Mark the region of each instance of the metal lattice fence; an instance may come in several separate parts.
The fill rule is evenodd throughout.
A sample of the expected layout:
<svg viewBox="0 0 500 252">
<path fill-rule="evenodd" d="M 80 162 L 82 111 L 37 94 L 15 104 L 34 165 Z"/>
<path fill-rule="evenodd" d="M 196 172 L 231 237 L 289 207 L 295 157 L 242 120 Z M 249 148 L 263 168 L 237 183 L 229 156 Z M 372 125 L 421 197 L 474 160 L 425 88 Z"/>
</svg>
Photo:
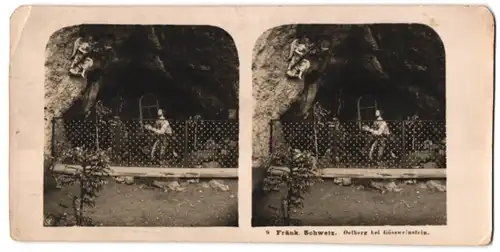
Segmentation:
<svg viewBox="0 0 500 252">
<path fill-rule="evenodd" d="M 109 150 L 112 165 L 124 167 L 172 167 L 195 168 L 236 168 L 238 161 L 238 136 L 239 128 L 237 120 L 183 120 L 167 120 L 172 130 L 172 134 L 156 134 L 146 129 L 146 125 L 160 124 L 160 120 L 72 120 L 57 118 L 53 120 L 53 156 L 61 155 L 67 148 L 97 149 Z M 71 164 L 71 160 L 64 160 L 64 164 Z"/>
<path fill-rule="evenodd" d="M 276 154 L 291 149 L 307 150 L 315 153 L 320 167 L 338 168 L 446 168 L 446 132 L 445 121 L 427 121 L 423 120 L 401 121 L 386 121 L 390 133 L 379 136 L 362 129 L 366 127 L 375 128 L 372 121 L 333 121 L 325 122 L 303 121 L 285 121 L 273 120 L 271 124 L 271 131 L 270 152 Z"/>
</svg>

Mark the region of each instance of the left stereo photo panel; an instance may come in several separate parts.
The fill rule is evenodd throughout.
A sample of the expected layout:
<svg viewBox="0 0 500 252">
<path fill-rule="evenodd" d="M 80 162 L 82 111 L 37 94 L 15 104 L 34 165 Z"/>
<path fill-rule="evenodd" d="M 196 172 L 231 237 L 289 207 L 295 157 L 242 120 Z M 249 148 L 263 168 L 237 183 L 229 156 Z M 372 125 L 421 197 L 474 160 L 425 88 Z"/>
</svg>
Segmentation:
<svg viewBox="0 0 500 252">
<path fill-rule="evenodd" d="M 239 78 L 239 59 L 233 38 L 221 28 L 209 26 L 165 25 L 83 25 L 61 28 L 50 36 L 45 51 L 45 92 L 44 199 L 44 226 L 144 226 L 187 227 L 238 226 L 238 172 L 239 104 L 238 100 Z"/>
</svg>

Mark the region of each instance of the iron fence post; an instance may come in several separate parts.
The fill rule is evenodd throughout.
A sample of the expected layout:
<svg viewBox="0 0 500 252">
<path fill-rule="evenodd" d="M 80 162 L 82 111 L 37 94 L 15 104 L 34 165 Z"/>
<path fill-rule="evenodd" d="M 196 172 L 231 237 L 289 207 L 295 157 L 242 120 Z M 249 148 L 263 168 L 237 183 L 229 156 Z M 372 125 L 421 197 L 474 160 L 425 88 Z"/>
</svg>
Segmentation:
<svg viewBox="0 0 500 252">
<path fill-rule="evenodd" d="M 269 156 L 272 155 L 273 151 L 273 140 L 274 142 L 273 135 L 273 121 L 275 120 L 271 119 L 269 123 L 270 125 L 270 136 L 269 140 L 270 138 L 269 145 Z"/>
<path fill-rule="evenodd" d="M 194 129 L 193 150 L 195 150 L 196 152 L 197 148 L 197 139 L 198 135 L 197 137 L 198 131 L 197 133 L 198 129 L 198 121 L 193 121 L 194 125 Z"/>
<path fill-rule="evenodd" d="M 99 119 L 96 115 L 95 130 L 96 128 L 96 150 L 97 150 L 101 149 L 99 147 Z"/>
<path fill-rule="evenodd" d="M 188 165 L 188 121 L 185 121 L 185 125 L 184 140 L 185 138 L 184 145 L 184 167 L 187 167 Z"/>
<path fill-rule="evenodd" d="M 404 120 L 402 120 L 402 154 L 405 155 L 406 155 L 406 132 L 405 127 L 406 121 Z"/>
</svg>

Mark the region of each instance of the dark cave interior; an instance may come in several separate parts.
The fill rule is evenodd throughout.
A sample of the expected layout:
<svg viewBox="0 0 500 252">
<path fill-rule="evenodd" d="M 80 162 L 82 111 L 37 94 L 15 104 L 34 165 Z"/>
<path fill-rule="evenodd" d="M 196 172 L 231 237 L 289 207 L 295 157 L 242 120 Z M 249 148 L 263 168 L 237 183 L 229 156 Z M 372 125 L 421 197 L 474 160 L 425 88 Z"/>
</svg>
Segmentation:
<svg viewBox="0 0 500 252">
<path fill-rule="evenodd" d="M 376 74 L 358 66 L 349 66 L 349 65 L 327 73 L 324 79 L 323 85 L 320 86 L 316 99 L 323 108 L 333 112 L 338 119 L 343 120 L 358 120 L 358 100 L 360 100 L 359 106 L 368 107 L 375 106 L 383 111 L 387 120 L 400 120 L 412 115 L 417 109 L 412 99 L 411 95 L 400 92 L 389 84 L 389 80 L 383 78 Z M 362 119 L 373 120 L 374 114 L 362 115 Z M 339 105 L 339 99 L 343 100 L 341 110 L 337 110 Z"/>
<path fill-rule="evenodd" d="M 109 83 L 121 83 L 118 85 L 105 85 L 101 90 L 96 100 L 104 100 L 106 106 L 116 108 L 117 95 L 121 95 L 125 101 L 124 107 L 120 114 L 120 118 L 127 119 L 135 119 L 139 118 L 139 110 L 140 98 L 145 95 L 154 96 L 157 100 L 160 108 L 164 109 L 168 118 L 184 119 L 188 115 L 194 115 L 198 113 L 207 116 L 202 107 L 199 100 L 190 92 L 172 84 L 173 80 L 169 79 L 161 72 L 144 68 L 132 64 L 122 69 L 117 74 L 116 80 Z M 142 101 L 145 106 L 154 102 L 154 98 Z M 106 98 L 115 98 L 110 100 Z"/>
<path fill-rule="evenodd" d="M 303 25 L 298 28 L 298 37 L 306 36 L 316 42 L 323 40 L 343 41 L 335 47 L 333 55 L 334 61 L 327 64 L 323 71 L 319 72 L 314 70 L 306 76 L 303 95 L 308 95 L 310 85 L 317 85 L 317 90 L 312 103 L 319 103 L 321 107 L 330 112 L 329 119 L 335 117 L 343 121 L 358 120 L 358 100 L 362 97 L 360 102 L 372 107 L 376 102 L 376 107 L 384 112 L 384 118 L 388 120 L 403 120 L 410 116 L 418 114 L 420 118 L 430 120 L 445 120 L 445 91 L 444 48 L 439 35 L 428 26 L 416 24 L 400 24 L 382 25 L 369 25 L 370 33 L 378 47 L 377 51 L 372 49 L 362 26 L 322 25 Z M 286 120 L 297 119 L 301 105 L 297 103 L 305 101 L 300 99 L 280 118 Z M 361 118 L 369 120 L 373 119 L 373 111 Z"/>
</svg>

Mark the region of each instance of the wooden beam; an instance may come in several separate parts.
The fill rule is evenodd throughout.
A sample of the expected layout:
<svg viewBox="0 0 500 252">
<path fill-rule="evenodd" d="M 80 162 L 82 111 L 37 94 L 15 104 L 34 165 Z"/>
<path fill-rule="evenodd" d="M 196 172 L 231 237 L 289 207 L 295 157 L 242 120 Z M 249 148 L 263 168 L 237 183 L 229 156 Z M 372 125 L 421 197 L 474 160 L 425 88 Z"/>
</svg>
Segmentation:
<svg viewBox="0 0 500 252">
<path fill-rule="evenodd" d="M 110 166 L 110 176 L 122 176 L 145 177 L 181 178 L 238 178 L 238 168 L 180 168 L 148 167 L 128 167 Z M 74 165 L 55 164 L 53 171 L 57 173 L 70 174 L 74 174 L 77 170 L 81 169 L 82 166 Z"/>
<path fill-rule="evenodd" d="M 323 178 L 369 178 L 388 179 L 403 178 L 407 179 L 422 178 L 446 178 L 446 169 L 378 169 L 372 168 L 368 169 L 350 168 L 323 168 L 318 175 Z M 268 171 L 273 174 L 277 175 L 289 172 L 289 168 L 285 167 L 281 167 L 271 166 Z"/>
</svg>

